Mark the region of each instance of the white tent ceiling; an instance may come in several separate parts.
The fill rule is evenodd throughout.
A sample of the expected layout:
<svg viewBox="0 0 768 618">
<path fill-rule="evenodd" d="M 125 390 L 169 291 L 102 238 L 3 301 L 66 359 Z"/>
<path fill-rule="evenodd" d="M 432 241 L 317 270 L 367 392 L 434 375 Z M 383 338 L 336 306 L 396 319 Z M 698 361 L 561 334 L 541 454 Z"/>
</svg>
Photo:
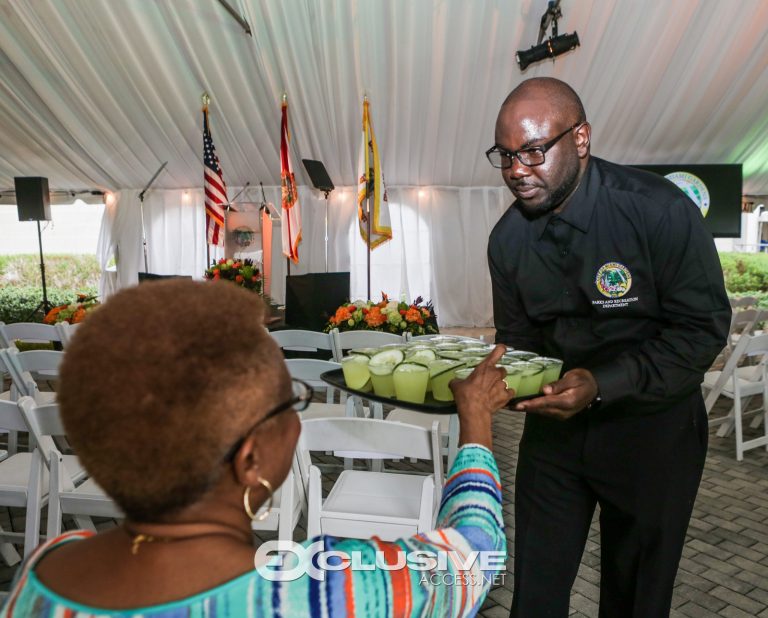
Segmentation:
<svg viewBox="0 0 768 618">
<path fill-rule="evenodd" d="M 582 96 L 593 127 L 594 154 L 625 163 L 744 163 L 744 194 L 768 194 L 768 0 L 563 0 L 559 33 L 578 31 L 582 47 L 562 57 L 535 65 L 522 74 L 514 61 L 515 52 L 535 43 L 546 0 L 229 0 L 251 25 L 252 37 L 214 0 L 0 0 L 0 189 L 11 189 L 16 175 L 48 175 L 52 189 L 142 188 L 163 160 L 170 163 L 155 185 L 165 189 L 202 185 L 200 95 L 204 91 L 211 93 L 211 128 L 228 185 L 279 184 L 279 105 L 282 92 L 288 92 L 295 167 L 299 157 L 321 159 L 337 185 L 355 184 L 362 95 L 369 96 L 388 183 L 393 186 L 498 186 L 501 180 L 482 154 L 493 141 L 493 126 L 498 107 L 508 91 L 527 76 L 551 75 L 569 81 Z"/>
</svg>

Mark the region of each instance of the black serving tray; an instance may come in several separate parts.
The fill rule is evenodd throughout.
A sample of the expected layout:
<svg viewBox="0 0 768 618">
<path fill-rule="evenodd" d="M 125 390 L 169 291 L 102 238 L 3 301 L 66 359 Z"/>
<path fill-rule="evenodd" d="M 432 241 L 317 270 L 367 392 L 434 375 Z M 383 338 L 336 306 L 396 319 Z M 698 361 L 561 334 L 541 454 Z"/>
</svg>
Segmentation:
<svg viewBox="0 0 768 618">
<path fill-rule="evenodd" d="M 321 379 L 330 385 L 349 393 L 369 400 L 417 411 L 435 414 L 453 414 L 457 413 L 455 402 L 436 401 L 429 392 L 423 404 L 398 400 L 394 398 L 379 396 L 372 391 L 368 392 L 349 388 L 346 384 L 342 369 L 335 369 L 321 374 Z M 507 406 L 512 407 L 518 402 L 536 397 L 541 395 L 531 395 L 511 399 Z"/>
</svg>

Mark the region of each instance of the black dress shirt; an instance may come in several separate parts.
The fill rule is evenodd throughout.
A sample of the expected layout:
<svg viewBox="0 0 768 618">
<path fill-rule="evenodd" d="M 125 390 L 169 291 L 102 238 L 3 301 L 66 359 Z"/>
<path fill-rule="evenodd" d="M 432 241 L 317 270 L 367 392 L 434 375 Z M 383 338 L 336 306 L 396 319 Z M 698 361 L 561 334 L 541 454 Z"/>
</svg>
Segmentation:
<svg viewBox="0 0 768 618">
<path fill-rule="evenodd" d="M 620 403 L 639 413 L 655 412 L 698 391 L 705 371 L 724 346 L 729 327 L 731 311 L 714 242 L 697 207 L 674 185 L 662 177 L 592 157 L 580 184 L 563 211 L 529 220 L 512 204 L 491 232 L 488 249 L 497 342 L 564 359 L 564 371 L 578 367 L 589 369 L 597 381 L 604 406 Z"/>
</svg>

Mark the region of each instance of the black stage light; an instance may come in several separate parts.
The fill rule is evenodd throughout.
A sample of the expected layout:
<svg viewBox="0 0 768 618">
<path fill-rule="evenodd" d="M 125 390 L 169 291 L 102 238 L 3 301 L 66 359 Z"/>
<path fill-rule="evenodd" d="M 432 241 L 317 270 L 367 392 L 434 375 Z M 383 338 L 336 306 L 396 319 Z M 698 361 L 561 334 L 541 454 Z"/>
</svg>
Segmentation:
<svg viewBox="0 0 768 618">
<path fill-rule="evenodd" d="M 538 45 L 534 46 L 527 50 L 517 51 L 516 58 L 522 72 L 531 64 L 549 58 L 553 58 L 574 49 L 580 45 L 578 34 L 575 32 L 571 34 L 565 34 L 553 37 Z"/>
</svg>

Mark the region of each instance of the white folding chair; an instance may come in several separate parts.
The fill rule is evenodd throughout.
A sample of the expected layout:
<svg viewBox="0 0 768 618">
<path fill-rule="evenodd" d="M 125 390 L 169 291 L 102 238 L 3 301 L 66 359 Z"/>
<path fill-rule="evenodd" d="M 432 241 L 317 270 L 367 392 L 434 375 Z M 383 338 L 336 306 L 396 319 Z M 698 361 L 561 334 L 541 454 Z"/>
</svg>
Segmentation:
<svg viewBox="0 0 768 618">
<path fill-rule="evenodd" d="M 346 350 L 365 347 L 378 347 L 386 344 L 395 343 L 405 343 L 405 336 L 377 331 L 347 331 L 341 332 L 334 328 L 330 333 L 333 339 L 334 351 L 334 360 L 339 363 L 343 357 Z"/>
<path fill-rule="evenodd" d="M 25 557 L 39 544 L 41 510 L 48 502 L 49 488 L 48 455 L 54 446 L 50 437 L 35 438 L 23 406 L 36 406 L 33 399 L 25 397 L 16 402 L 0 401 L 0 427 L 14 431 L 29 431 L 32 435 L 30 446 L 31 452 L 17 453 L 0 462 L 0 505 L 26 508 L 25 532 L 23 533 Z M 64 456 L 63 464 L 68 476 L 73 483 L 79 482 L 85 478 L 85 472 L 75 456 Z M 9 552 L 7 546 L 2 546 L 0 551 L 10 564 L 14 564 L 14 552 Z M 20 534 L 1 532 L 0 536 L 19 539 Z M 44 406 L 50 409 L 56 406 Z"/>
<path fill-rule="evenodd" d="M 709 420 L 710 425 L 722 425 L 724 436 L 732 426 L 736 437 L 736 446 L 737 460 L 742 461 L 744 451 L 763 445 L 768 449 L 768 389 L 767 369 L 768 359 L 768 334 L 757 336 L 744 336 L 740 339 L 728 361 L 721 371 L 710 371 L 705 374 L 702 386 L 706 395 L 705 406 L 709 414 L 720 395 L 733 400 L 733 407 L 727 415 Z M 744 442 L 742 429 L 743 409 L 743 400 L 757 395 L 762 395 L 762 415 L 764 419 L 764 436 Z M 749 365 L 741 365 L 746 360 L 758 361 Z"/>
<path fill-rule="evenodd" d="M 429 430 L 415 426 L 372 419 L 346 418 L 303 420 L 299 448 L 299 459 L 302 476 L 306 481 L 308 503 L 307 526 L 308 537 L 324 534 L 352 538 L 369 538 L 374 535 L 389 541 L 433 529 L 443 485 L 443 472 L 437 423 Z M 416 458 L 432 461 L 432 473 L 427 475 L 355 470 L 344 470 L 339 476 L 327 496 L 323 498 L 321 474 L 319 468 L 311 463 L 310 452 L 332 450 L 337 456 L 382 459 Z"/>
<path fill-rule="evenodd" d="M 18 404 L 37 446 L 49 468 L 48 501 L 47 538 L 53 538 L 60 535 L 63 515 L 72 515 L 80 528 L 95 530 L 91 517 L 95 516 L 119 519 L 124 517 L 121 511 L 108 495 L 99 487 L 93 479 L 87 478 L 76 457 L 71 455 L 62 455 L 53 442 L 53 437 L 65 437 L 66 433 L 56 405 L 39 405 L 31 398 L 23 397 Z"/>
<path fill-rule="evenodd" d="M 33 397 L 40 403 L 49 403 L 55 400 L 55 392 L 40 391 L 37 380 L 58 380 L 58 370 L 64 354 L 62 351 L 46 350 L 32 350 L 21 352 L 14 347 L 0 350 L 0 355 L 10 373 L 13 384 L 21 396 L 28 396 Z"/>
<path fill-rule="evenodd" d="M 436 421 L 438 425 L 441 444 L 441 455 L 447 456 L 446 469 L 449 470 L 452 465 L 458 450 L 459 423 L 457 414 L 436 414 L 400 408 L 393 408 L 386 417 L 387 421 L 396 422 L 420 426 L 429 430 Z"/>
<path fill-rule="evenodd" d="M 68 345 L 75 333 L 79 327 L 79 323 L 71 324 L 67 322 L 61 322 L 55 325 L 59 333 L 61 339 L 62 345 L 65 349 L 67 345 Z"/>
<path fill-rule="evenodd" d="M 23 322 L 7 324 L 0 321 L 0 347 L 6 348 L 14 346 L 16 341 L 35 343 L 61 342 L 61 335 L 58 329 L 53 325 L 35 323 Z"/>
<path fill-rule="evenodd" d="M 303 352 L 316 353 L 322 351 L 327 351 L 332 357 L 334 353 L 334 346 L 332 337 L 330 333 L 326 333 L 314 331 L 297 329 L 290 329 L 288 330 L 280 330 L 270 331 L 270 336 L 275 340 L 282 350 L 292 352 Z"/>
<path fill-rule="evenodd" d="M 730 304 L 733 309 L 742 308 L 757 307 L 757 298 L 752 296 L 745 296 L 741 297 L 729 297 Z"/>
</svg>

